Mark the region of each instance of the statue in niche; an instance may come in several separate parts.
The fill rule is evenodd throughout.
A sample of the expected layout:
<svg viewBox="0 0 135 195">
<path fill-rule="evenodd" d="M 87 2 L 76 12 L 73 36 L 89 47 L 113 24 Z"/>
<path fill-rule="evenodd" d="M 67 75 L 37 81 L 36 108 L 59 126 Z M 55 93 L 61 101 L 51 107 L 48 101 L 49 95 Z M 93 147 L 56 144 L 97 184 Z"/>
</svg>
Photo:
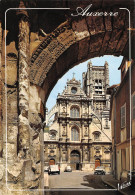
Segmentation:
<svg viewBox="0 0 135 195">
<path fill-rule="evenodd" d="M 63 127 L 63 135 L 66 135 L 66 129 L 67 128 Z"/>
<path fill-rule="evenodd" d="M 88 161 L 88 152 L 86 152 L 85 155 L 85 160 Z"/>
<path fill-rule="evenodd" d="M 65 107 L 63 107 L 63 111 L 65 114 Z"/>
<path fill-rule="evenodd" d="M 85 135 L 88 135 L 88 131 L 86 126 L 85 131 Z"/>
</svg>

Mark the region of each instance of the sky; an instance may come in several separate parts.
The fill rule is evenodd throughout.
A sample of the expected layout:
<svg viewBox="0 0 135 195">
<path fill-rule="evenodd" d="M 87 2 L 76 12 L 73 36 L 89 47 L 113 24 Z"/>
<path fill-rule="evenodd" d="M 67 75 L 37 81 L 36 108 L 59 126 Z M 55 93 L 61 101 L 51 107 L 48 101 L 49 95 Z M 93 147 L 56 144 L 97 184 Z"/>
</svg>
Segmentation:
<svg viewBox="0 0 135 195">
<path fill-rule="evenodd" d="M 118 57 L 112 56 L 108 56 L 106 55 L 102 57 L 98 57 L 90 59 L 84 62 L 77 65 L 71 69 L 66 73 L 64 74 L 62 78 L 60 78 L 52 90 L 49 96 L 47 101 L 46 106 L 48 108 L 48 112 L 56 103 L 56 99 L 59 92 L 61 94 L 64 89 L 66 85 L 67 79 L 71 80 L 73 77 L 73 73 L 75 73 L 74 77 L 75 77 L 76 80 L 81 80 L 81 84 L 82 82 L 82 73 L 87 71 L 87 64 L 91 59 L 92 65 L 99 66 L 104 66 L 106 60 L 108 62 L 109 66 L 109 74 L 110 86 L 114 84 L 116 84 L 120 83 L 120 70 L 118 70 L 118 68 L 120 65 L 123 58 L 123 56 Z"/>
</svg>

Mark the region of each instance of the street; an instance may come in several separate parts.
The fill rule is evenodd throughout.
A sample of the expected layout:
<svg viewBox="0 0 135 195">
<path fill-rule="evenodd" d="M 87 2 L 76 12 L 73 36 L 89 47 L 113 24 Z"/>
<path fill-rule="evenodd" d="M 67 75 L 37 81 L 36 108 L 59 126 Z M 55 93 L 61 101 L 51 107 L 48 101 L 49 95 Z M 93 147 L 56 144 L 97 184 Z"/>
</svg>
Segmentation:
<svg viewBox="0 0 135 195">
<path fill-rule="evenodd" d="M 105 186 L 103 182 L 102 183 L 101 175 L 93 175 L 92 173 L 79 171 L 74 171 L 76 172 L 63 172 L 59 175 L 56 174 L 52 175 L 49 176 L 49 187 L 52 191 L 49 193 L 52 195 L 84 195 L 82 194 L 91 195 L 99 195 L 100 192 L 100 195 L 111 195 L 118 194 L 118 192 L 108 188 L 110 187 Z"/>
</svg>

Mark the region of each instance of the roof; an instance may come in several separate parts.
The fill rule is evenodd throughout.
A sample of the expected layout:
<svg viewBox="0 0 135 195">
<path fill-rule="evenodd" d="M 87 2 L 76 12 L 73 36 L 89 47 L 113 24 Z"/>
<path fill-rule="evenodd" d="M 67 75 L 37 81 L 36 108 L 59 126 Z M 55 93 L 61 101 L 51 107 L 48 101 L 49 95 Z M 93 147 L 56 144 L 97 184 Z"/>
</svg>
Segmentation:
<svg viewBox="0 0 135 195">
<path fill-rule="evenodd" d="M 72 84 L 81 85 L 81 82 L 77 80 L 73 77 L 71 80 L 67 81 L 67 84 Z"/>
<path fill-rule="evenodd" d="M 113 85 L 108 88 L 107 89 L 107 94 L 111 95 L 113 93 L 114 89 L 117 89 L 120 85 L 121 84 L 116 84 L 114 85 Z"/>
</svg>

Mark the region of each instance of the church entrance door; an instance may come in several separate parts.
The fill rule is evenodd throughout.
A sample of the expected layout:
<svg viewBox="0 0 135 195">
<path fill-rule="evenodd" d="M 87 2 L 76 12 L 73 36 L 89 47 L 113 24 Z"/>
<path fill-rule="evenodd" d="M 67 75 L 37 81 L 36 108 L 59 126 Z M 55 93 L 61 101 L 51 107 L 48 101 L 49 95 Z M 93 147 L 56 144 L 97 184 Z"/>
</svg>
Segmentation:
<svg viewBox="0 0 135 195">
<path fill-rule="evenodd" d="M 71 161 L 71 164 L 72 170 L 79 170 L 80 168 L 80 155 L 79 151 L 75 150 L 74 149 L 71 153 L 70 157 Z"/>
<path fill-rule="evenodd" d="M 101 164 L 100 159 L 95 159 L 95 168 L 99 166 L 101 166 Z"/>
<path fill-rule="evenodd" d="M 54 159 L 50 159 L 49 164 L 50 165 L 55 165 L 55 160 Z"/>
</svg>

